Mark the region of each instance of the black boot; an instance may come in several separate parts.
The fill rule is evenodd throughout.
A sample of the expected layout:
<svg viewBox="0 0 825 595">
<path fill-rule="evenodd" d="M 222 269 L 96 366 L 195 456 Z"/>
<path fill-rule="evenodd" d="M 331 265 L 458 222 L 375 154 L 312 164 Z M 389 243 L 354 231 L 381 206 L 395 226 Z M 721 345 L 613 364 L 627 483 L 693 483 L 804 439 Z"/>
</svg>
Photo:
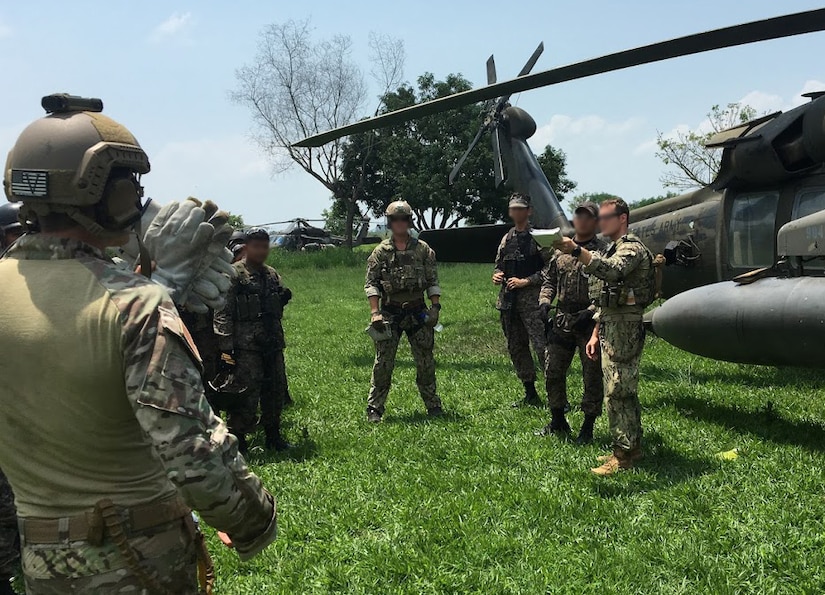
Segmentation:
<svg viewBox="0 0 825 595">
<path fill-rule="evenodd" d="M 265 450 L 285 451 L 293 446 L 285 440 L 281 434 L 279 426 L 276 428 L 265 428 Z"/>
<path fill-rule="evenodd" d="M 512 406 L 515 408 L 527 406 L 541 407 L 543 404 L 535 388 L 535 382 L 524 382 L 525 394 L 524 398 L 520 401 L 514 402 Z"/>
<path fill-rule="evenodd" d="M 575 441 L 577 445 L 585 445 L 590 444 L 593 440 L 593 435 L 594 425 L 597 417 L 593 415 L 585 415 L 585 417 L 579 433 Z"/>
<path fill-rule="evenodd" d="M 539 436 L 560 435 L 567 435 L 571 433 L 571 429 L 565 417 L 564 408 L 559 409 L 551 409 L 551 419 L 550 423 L 540 430 L 536 431 L 535 435 Z"/>
</svg>

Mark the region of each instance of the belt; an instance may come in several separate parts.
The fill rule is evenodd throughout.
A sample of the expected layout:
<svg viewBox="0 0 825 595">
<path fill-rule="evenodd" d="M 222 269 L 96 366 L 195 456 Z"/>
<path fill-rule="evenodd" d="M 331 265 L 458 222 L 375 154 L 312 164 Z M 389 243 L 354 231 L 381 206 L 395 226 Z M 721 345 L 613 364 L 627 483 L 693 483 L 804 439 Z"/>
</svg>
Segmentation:
<svg viewBox="0 0 825 595">
<path fill-rule="evenodd" d="M 422 298 L 419 299 L 405 302 L 395 302 L 389 301 L 384 304 L 384 308 L 390 308 L 404 310 L 410 310 L 425 306 L 425 300 Z"/>
<path fill-rule="evenodd" d="M 590 303 L 574 304 L 558 304 L 558 311 L 563 312 L 561 313 L 575 314 L 589 308 Z"/>
<path fill-rule="evenodd" d="M 40 544 L 50 544 L 89 540 L 90 536 L 101 533 L 103 529 L 103 520 L 96 511 L 90 511 L 79 515 L 54 519 L 27 518 L 18 520 L 20 535 L 27 543 Z M 140 532 L 175 520 L 189 514 L 190 510 L 177 495 L 161 501 L 130 507 L 117 508 L 130 532 Z"/>
</svg>

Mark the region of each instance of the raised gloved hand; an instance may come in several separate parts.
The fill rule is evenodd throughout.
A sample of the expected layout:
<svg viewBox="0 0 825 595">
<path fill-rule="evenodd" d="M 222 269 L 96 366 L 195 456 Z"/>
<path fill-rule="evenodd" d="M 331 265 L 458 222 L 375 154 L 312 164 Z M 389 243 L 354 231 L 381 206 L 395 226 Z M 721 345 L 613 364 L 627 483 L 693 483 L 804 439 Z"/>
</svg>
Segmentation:
<svg viewBox="0 0 825 595">
<path fill-rule="evenodd" d="M 571 329 L 579 332 L 586 331 L 593 324 L 594 310 L 586 309 L 579 312 L 574 315 L 570 325 Z"/>
<path fill-rule="evenodd" d="M 544 322 L 547 322 L 549 319 L 549 314 L 551 307 L 552 307 L 550 303 L 541 303 L 539 306 L 540 319 Z"/>
<path fill-rule="evenodd" d="M 433 304 L 427 312 L 427 318 L 426 322 L 427 326 L 432 327 L 437 326 L 440 312 L 441 308 L 440 304 Z"/>
<path fill-rule="evenodd" d="M 380 312 L 374 312 L 371 316 L 371 320 L 370 325 L 377 331 L 383 333 L 386 329 L 386 325 L 383 316 Z"/>
</svg>

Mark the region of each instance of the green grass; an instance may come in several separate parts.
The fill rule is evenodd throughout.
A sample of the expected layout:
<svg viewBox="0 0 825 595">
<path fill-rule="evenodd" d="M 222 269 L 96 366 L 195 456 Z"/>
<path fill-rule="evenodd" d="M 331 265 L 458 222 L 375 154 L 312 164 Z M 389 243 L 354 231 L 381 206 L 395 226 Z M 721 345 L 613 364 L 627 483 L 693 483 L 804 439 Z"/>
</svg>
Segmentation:
<svg viewBox="0 0 825 595">
<path fill-rule="evenodd" d="M 609 442 L 605 417 L 598 420 L 596 444 L 582 449 L 562 440 L 534 437 L 532 431 L 546 423 L 546 410 L 511 410 L 521 391 L 505 352 L 493 303 L 495 295 L 486 266 L 444 265 L 440 271 L 444 291 L 443 332 L 437 336 L 438 387 L 450 417 L 430 422 L 414 387 L 414 370 L 408 348 L 402 347 L 384 424 L 368 427 L 363 417 L 373 350 L 363 330 L 369 317 L 363 293 L 363 252 L 347 266 L 320 267 L 327 255 L 279 255 L 277 263 L 296 297 L 286 311 L 287 363 L 295 406 L 286 412 L 287 435 L 298 447 L 289 456 L 269 455 L 254 447 L 250 462 L 279 500 L 279 540 L 252 563 L 242 564 L 210 534 L 210 549 L 217 559 L 219 593 L 811 593 L 825 591 L 823 463 L 825 403 L 821 396 L 822 373 L 723 364 L 685 354 L 652 336 L 648 341 L 640 374 L 647 457 L 637 469 L 605 480 L 587 473 Z M 572 402 L 580 397 L 580 375 L 577 362 L 570 373 Z M 739 459 L 721 462 L 714 454 L 738 447 Z M 583 417 L 578 411 L 570 417 L 575 430 Z"/>
</svg>

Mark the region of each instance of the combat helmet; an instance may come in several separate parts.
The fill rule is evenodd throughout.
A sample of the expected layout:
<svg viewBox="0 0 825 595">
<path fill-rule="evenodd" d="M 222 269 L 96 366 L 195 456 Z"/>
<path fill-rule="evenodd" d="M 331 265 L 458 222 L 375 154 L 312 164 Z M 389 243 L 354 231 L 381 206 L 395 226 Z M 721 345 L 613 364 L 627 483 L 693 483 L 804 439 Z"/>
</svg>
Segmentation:
<svg viewBox="0 0 825 595">
<path fill-rule="evenodd" d="M 19 203 L 4 203 L 0 205 L 0 251 L 11 242 L 6 240 L 7 236 L 11 236 L 12 234 L 19 235 L 23 230 L 23 226 L 19 219 L 19 212 L 22 205 Z"/>
<path fill-rule="evenodd" d="M 259 227 L 247 229 L 245 235 L 245 240 L 246 242 L 254 240 L 263 240 L 270 241 L 270 237 L 268 232 L 264 229 Z"/>
<path fill-rule="evenodd" d="M 22 132 L 8 156 L 4 173 L 4 189 L 9 202 L 22 202 L 24 217 L 34 219 L 51 214 L 63 213 L 99 237 L 118 234 L 135 224 L 141 217 L 143 190 L 139 183 L 139 176 L 150 171 L 148 157 L 130 131 L 115 121 L 101 114 L 103 101 L 60 94 L 43 97 L 42 104 L 48 115 L 33 122 Z"/>
<path fill-rule="evenodd" d="M 385 213 L 388 218 L 407 219 L 411 219 L 412 215 L 412 211 L 410 205 L 405 201 L 401 200 L 397 200 L 388 205 Z"/>
<path fill-rule="evenodd" d="M 228 250 L 234 251 L 237 246 L 245 245 L 247 236 L 245 231 L 241 230 L 235 230 L 231 235 L 227 244 Z"/>
</svg>

